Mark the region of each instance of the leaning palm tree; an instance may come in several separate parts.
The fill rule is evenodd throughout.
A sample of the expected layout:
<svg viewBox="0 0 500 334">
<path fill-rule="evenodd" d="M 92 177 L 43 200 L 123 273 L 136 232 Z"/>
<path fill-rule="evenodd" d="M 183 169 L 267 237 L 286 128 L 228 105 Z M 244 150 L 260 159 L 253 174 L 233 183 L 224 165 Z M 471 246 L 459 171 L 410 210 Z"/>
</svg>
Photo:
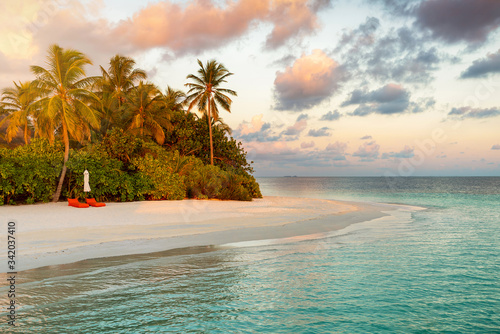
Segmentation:
<svg viewBox="0 0 500 334">
<path fill-rule="evenodd" d="M 232 101 L 226 94 L 237 96 L 235 91 L 219 87 L 222 83 L 226 82 L 226 78 L 232 75 L 223 65 L 214 60 L 207 61 L 205 65 L 198 59 L 199 67 L 198 76 L 191 74 L 186 77 L 194 82 L 184 84 L 189 87 L 187 99 L 189 103 L 188 112 L 195 106 L 198 110 L 207 114 L 209 128 L 210 146 L 210 161 L 213 166 L 213 150 L 212 127 L 212 118 L 217 121 L 218 117 L 218 104 L 226 111 L 230 112 Z"/>
<path fill-rule="evenodd" d="M 21 82 L 18 84 L 14 82 L 15 87 L 11 88 L 7 88 L 3 90 L 1 101 L 3 109 L 3 113 L 8 115 L 0 122 L 0 127 L 4 124 L 8 124 L 6 130 L 6 140 L 10 143 L 15 136 L 22 130 L 25 144 L 27 145 L 31 137 L 32 119 L 31 120 L 34 110 L 33 105 L 38 96 L 31 82 L 27 82 Z"/>
<path fill-rule="evenodd" d="M 171 117 L 171 113 L 165 103 L 163 95 L 154 84 L 146 83 L 141 81 L 139 85 L 130 90 L 122 107 L 127 123 L 127 128 L 130 132 L 139 134 L 141 136 L 150 135 L 156 139 L 156 143 L 163 144 L 165 137 L 164 129 L 171 131 L 173 127 L 170 121 Z"/>
<path fill-rule="evenodd" d="M 31 66 L 31 71 L 38 77 L 34 82 L 37 92 L 43 97 L 35 103 L 39 112 L 36 116 L 37 127 L 40 135 L 48 138 L 51 142 L 55 140 L 56 133 L 61 134 L 65 149 L 63 166 L 57 189 L 52 198 L 53 202 L 58 202 L 67 170 L 66 164 L 69 158 L 70 137 L 80 142 L 86 138 L 90 138 L 90 128 L 98 128 L 100 124 L 101 111 L 91 106 L 99 98 L 89 90 L 97 78 L 95 77 L 86 77 L 84 66 L 93 63 L 81 52 L 71 49 L 64 49 L 57 45 L 51 45 L 49 49 L 45 68 L 40 66 Z"/>
</svg>

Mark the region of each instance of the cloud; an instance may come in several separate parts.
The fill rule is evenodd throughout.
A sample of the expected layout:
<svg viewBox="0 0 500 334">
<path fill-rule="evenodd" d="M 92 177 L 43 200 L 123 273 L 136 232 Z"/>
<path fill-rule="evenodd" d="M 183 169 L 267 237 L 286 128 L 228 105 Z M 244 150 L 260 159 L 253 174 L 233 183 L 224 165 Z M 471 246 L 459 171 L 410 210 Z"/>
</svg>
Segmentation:
<svg viewBox="0 0 500 334">
<path fill-rule="evenodd" d="M 274 66 L 284 67 L 289 66 L 295 61 L 296 57 L 291 54 L 286 54 L 278 59 L 272 62 L 271 62 L 269 66 L 273 67 Z"/>
<path fill-rule="evenodd" d="M 500 145 L 498 144 L 494 145 L 491 147 L 491 150 L 500 150 Z"/>
<path fill-rule="evenodd" d="M 27 70 L 31 64 L 30 60 L 20 59 L 11 59 L 7 57 L 0 50 L 0 73 L 3 73 L 0 77 L 0 87 L 4 87 L 13 85 L 13 80 L 19 81 L 32 80 L 33 78 L 32 74 Z"/>
<path fill-rule="evenodd" d="M 166 47 L 178 54 L 217 48 L 245 34 L 258 23 L 271 23 L 272 29 L 266 39 L 265 46 L 270 49 L 274 49 L 283 45 L 291 39 L 304 37 L 313 33 L 319 28 L 317 13 L 330 6 L 330 1 L 288 0 L 243 0 L 228 2 L 225 6 L 221 6 L 214 0 L 197 0 L 191 1 L 186 5 L 174 3 L 173 1 L 164 0 L 156 3 L 152 3 L 135 14 L 129 19 L 121 22 L 113 32 L 114 35 L 127 36 L 134 46 L 143 49 L 148 49 L 158 47 Z"/>
<path fill-rule="evenodd" d="M 436 103 L 435 99 L 431 97 L 432 98 L 419 98 L 416 103 L 415 101 L 410 103 L 412 113 L 417 113 L 425 111 L 434 107 Z"/>
<path fill-rule="evenodd" d="M 302 120 L 306 120 L 308 119 L 308 115 L 306 114 L 300 114 L 297 118 L 297 122 Z"/>
<path fill-rule="evenodd" d="M 500 116 L 500 108 L 483 108 L 485 109 L 478 108 L 464 107 L 459 108 L 453 108 L 447 115 L 454 118 L 464 119 L 469 118 L 474 118 L 479 119 Z"/>
<path fill-rule="evenodd" d="M 346 160 L 345 153 L 347 146 L 347 144 L 342 142 L 337 141 L 334 143 L 329 143 L 325 149 L 325 150 L 331 157 L 331 159 L 337 161 Z"/>
<path fill-rule="evenodd" d="M 281 169 L 284 167 L 298 168 L 296 167 L 306 167 L 312 171 L 311 167 L 318 168 L 345 167 L 349 165 L 344 154 L 346 146 L 346 143 L 338 143 L 336 150 L 311 150 L 303 148 L 310 148 L 311 143 L 306 142 L 301 144 L 302 149 L 289 147 L 286 142 L 282 142 L 262 143 L 255 142 L 249 143 L 244 147 L 248 149 L 248 154 L 260 165 L 267 170 L 271 167 L 278 167 Z"/>
<path fill-rule="evenodd" d="M 320 103 L 332 95 L 342 77 L 338 69 L 338 63 L 326 55 L 322 50 L 316 49 L 309 55 L 304 55 L 295 61 L 292 66 L 288 66 L 283 72 L 277 71 L 274 83 L 276 103 L 275 109 L 280 110 L 286 110 L 299 111 L 310 108 Z"/>
<path fill-rule="evenodd" d="M 417 26 L 431 31 L 433 37 L 437 38 L 449 43 L 464 42 L 475 44 L 484 42 L 490 34 L 500 26 L 500 2 L 492 0 L 428 0 L 422 2 L 415 12 Z"/>
<path fill-rule="evenodd" d="M 362 140 L 367 140 L 372 139 L 372 136 L 371 135 L 367 135 L 360 138 Z"/>
<path fill-rule="evenodd" d="M 293 125 L 287 126 L 284 130 L 280 131 L 280 129 L 285 125 L 278 125 L 274 123 L 272 124 L 263 120 L 263 114 L 255 115 L 250 122 L 244 121 L 238 125 L 238 126 L 233 132 L 233 137 L 246 142 L 266 142 L 289 141 L 297 140 L 302 132 L 306 129 L 308 116 L 307 114 L 300 114 L 297 118 Z"/>
<path fill-rule="evenodd" d="M 247 145 L 248 153 L 255 157 L 254 159 L 257 161 L 272 161 L 285 164 L 286 163 L 295 161 L 296 157 L 299 152 L 299 149 L 289 147 L 286 142 L 279 141 L 279 142 L 266 143 L 258 142 L 254 142 Z"/>
<path fill-rule="evenodd" d="M 370 141 L 372 142 L 366 142 L 361 145 L 356 152 L 353 153 L 353 157 L 354 156 L 362 158 L 361 161 L 372 161 L 378 158 L 379 154 L 380 145 L 379 145 L 374 141 Z"/>
<path fill-rule="evenodd" d="M 331 134 L 328 132 L 329 128 L 327 127 L 323 127 L 319 129 L 312 129 L 308 132 L 308 136 L 317 137 L 321 137 L 328 136 Z"/>
<path fill-rule="evenodd" d="M 414 148 L 407 145 L 405 145 L 404 149 L 398 152 L 395 152 L 385 153 L 383 154 L 387 157 L 400 158 L 410 158 L 414 156 Z"/>
<path fill-rule="evenodd" d="M 299 115 L 294 125 L 287 127 L 287 129 L 281 133 L 284 135 L 289 136 L 293 136 L 297 137 L 307 126 L 307 120 L 308 116 L 304 114 L 300 114 L 302 115 Z"/>
<path fill-rule="evenodd" d="M 360 77 L 366 80 L 371 79 L 382 81 L 399 81 L 419 83 L 427 83 L 433 78 L 432 74 L 438 67 L 444 57 L 444 52 L 429 44 L 429 36 L 406 26 L 396 29 L 392 28 L 388 30 L 381 29 L 381 23 L 377 18 L 369 17 L 354 30 L 344 30 L 339 42 L 333 51 L 352 78 Z"/>
<path fill-rule="evenodd" d="M 417 5 L 421 0 L 369 0 L 369 2 L 376 3 L 380 3 L 385 6 L 386 10 L 393 14 L 404 16 L 409 16 L 413 14 L 415 9 Z"/>
<path fill-rule="evenodd" d="M 404 17 L 407 21 L 411 17 L 415 18 L 415 26 L 424 31 L 430 32 L 434 38 L 450 43 L 464 42 L 474 44 L 485 42 L 489 35 L 499 27 L 500 23 L 500 2 L 493 0 L 384 0 L 368 0 L 369 2 L 382 4 L 386 10 L 392 14 Z"/>
<path fill-rule="evenodd" d="M 291 38 L 311 34 L 319 28 L 316 14 L 323 9 L 327 8 L 331 5 L 331 0 L 315 0 L 311 1 L 307 0 L 282 0 L 274 1 L 268 0 L 269 8 L 264 20 L 269 21 L 273 24 L 273 30 L 268 36 L 266 42 L 266 46 L 272 50 L 282 45 Z M 246 0 L 248 5 L 256 3 L 255 0 Z"/>
<path fill-rule="evenodd" d="M 337 110 L 333 111 L 330 111 L 325 114 L 321 116 L 320 121 L 332 121 L 340 119 L 341 115 Z"/>
<path fill-rule="evenodd" d="M 57 42 L 63 48 L 76 48 L 91 56 L 92 61 L 96 64 L 106 64 L 111 56 L 117 53 L 127 53 L 130 49 L 126 47 L 128 43 L 117 36 L 115 39 L 111 37 L 112 28 L 107 20 L 97 19 L 89 21 L 84 18 L 94 16 L 92 9 L 98 0 L 89 0 L 84 5 L 78 1 L 61 0 L 53 1 L 28 0 L 20 2 L 1 2 L 0 9 L 2 24 L 0 28 L 0 64 L 2 74 L 13 73 L 11 79 L 7 80 L 2 76 L 0 82 L 3 86 L 5 81 L 11 84 L 13 80 L 21 80 L 34 79 L 29 70 L 29 65 L 44 65 L 47 47 Z"/>
<path fill-rule="evenodd" d="M 305 149 L 314 147 L 315 145 L 314 141 L 310 141 L 312 142 L 302 142 L 301 144 L 301 148 Z"/>
<path fill-rule="evenodd" d="M 475 78 L 484 77 L 491 73 L 500 73 L 500 48 L 496 53 L 488 54 L 486 58 L 475 60 L 472 65 L 467 68 L 460 76 L 462 78 Z"/>
<path fill-rule="evenodd" d="M 248 122 L 244 122 L 240 124 L 237 130 L 237 132 L 238 130 L 240 135 L 245 135 L 262 131 L 262 130 L 266 130 L 270 126 L 269 123 L 265 123 L 263 120 L 263 114 L 253 116 L 251 121 L 250 124 Z"/>
<path fill-rule="evenodd" d="M 290 41 L 296 42 L 315 32 L 320 27 L 318 14 L 330 6 L 331 0 L 239 0 L 223 2 L 216 0 L 193 0 L 180 3 L 174 0 L 162 0 L 149 3 L 128 18 L 115 22 L 100 17 L 99 8 L 103 7 L 100 0 L 79 1 L 75 0 L 48 1 L 26 0 L 20 5 L 1 3 L 1 10 L 3 23 L 12 33 L 8 34 L 0 27 L 0 45 L 2 50 L 15 58 L 22 56 L 29 58 L 41 49 L 45 50 L 47 46 L 55 42 L 64 47 L 72 46 L 98 57 L 105 51 L 105 58 L 117 53 L 131 54 L 156 48 L 165 52 L 171 52 L 174 56 L 216 49 L 229 43 L 245 35 L 260 25 L 270 30 L 263 44 L 270 50 L 285 45 Z M 15 44 L 13 48 L 5 46 L 3 42 L 4 36 L 9 44 Z"/>
<path fill-rule="evenodd" d="M 410 104 L 409 98 L 410 96 L 409 92 L 405 90 L 402 86 L 395 84 L 388 84 L 376 90 L 370 91 L 359 89 L 352 91 L 349 98 L 341 104 L 343 106 L 356 105 L 361 105 L 351 114 L 357 116 L 365 116 L 372 113 L 385 114 L 393 114 L 406 112 Z"/>
<path fill-rule="evenodd" d="M 272 133 L 271 124 L 263 121 L 263 113 L 258 115 L 254 116 L 250 122 L 243 121 L 233 132 L 233 137 L 248 142 L 256 141 L 265 142 L 272 141 L 276 141 L 280 139 L 280 137 Z"/>
</svg>

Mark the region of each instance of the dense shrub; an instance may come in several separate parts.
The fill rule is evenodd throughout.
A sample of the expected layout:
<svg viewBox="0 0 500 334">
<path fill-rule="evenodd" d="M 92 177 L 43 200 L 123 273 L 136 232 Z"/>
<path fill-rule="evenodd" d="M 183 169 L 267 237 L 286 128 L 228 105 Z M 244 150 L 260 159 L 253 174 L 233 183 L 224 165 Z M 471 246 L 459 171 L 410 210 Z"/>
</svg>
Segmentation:
<svg viewBox="0 0 500 334">
<path fill-rule="evenodd" d="M 123 170 L 123 162 L 117 159 L 110 158 L 105 152 L 96 150 L 94 146 L 76 152 L 72 150 L 68 163 L 67 186 L 62 195 L 71 198 L 95 197 L 99 200 L 112 201 L 131 201 L 137 199 L 143 199 L 143 194 L 147 186 L 146 182 L 140 183 L 141 179 L 137 178 Z M 86 168 L 89 172 L 89 182 L 91 191 L 88 195 L 83 192 L 83 173 Z"/>
<path fill-rule="evenodd" d="M 242 175 L 240 175 L 233 171 L 228 171 L 230 172 L 225 172 L 225 178 L 221 189 L 218 198 L 225 200 L 230 200 L 251 201 L 252 197 L 250 191 L 243 186 L 244 178 Z"/>
<path fill-rule="evenodd" d="M 144 192 L 144 196 L 148 199 L 161 200 L 159 199 L 176 200 L 185 199 L 186 191 L 182 176 L 176 173 L 171 172 L 171 168 L 168 164 L 168 160 L 164 156 L 156 158 L 151 154 L 147 154 L 142 158 L 136 158 L 132 159 L 132 163 L 138 170 L 138 175 L 141 179 L 145 180 L 148 185 Z"/>
<path fill-rule="evenodd" d="M 55 190 L 57 185 L 58 177 L 61 171 L 63 159 L 63 149 L 61 145 L 52 145 L 45 139 L 36 139 L 26 146 L 19 146 L 14 149 L 0 149 L 0 205 L 5 204 L 44 202 L 48 202 Z"/>
<path fill-rule="evenodd" d="M 182 156 L 178 150 L 169 150 L 153 142 L 141 139 L 117 129 L 109 132 L 101 141 L 76 150 L 71 150 L 67 165 L 68 169 L 62 193 L 63 197 L 72 198 L 94 197 L 101 201 L 119 201 L 171 199 L 176 200 L 184 198 L 250 200 L 261 196 L 257 181 L 241 166 L 233 167 L 229 165 L 213 166 L 204 164 L 203 159 L 193 156 Z M 20 146 L 14 149 L 0 148 L 0 204 L 48 202 L 55 191 L 63 163 L 63 149 L 62 144 L 51 145 L 46 139 L 36 139 L 26 146 Z M 83 192 L 83 173 L 86 168 L 89 172 L 91 192 L 87 194 Z"/>
<path fill-rule="evenodd" d="M 96 149 L 106 152 L 109 157 L 119 160 L 126 164 L 130 162 L 132 158 L 139 155 L 143 155 L 144 140 L 141 139 L 118 128 L 113 128 L 115 129 L 109 131 L 100 143 L 95 144 Z"/>
<path fill-rule="evenodd" d="M 241 200 L 248 201 L 252 200 L 252 189 L 257 185 L 255 197 L 259 197 L 260 193 L 258 186 L 255 182 L 255 185 L 248 179 L 246 174 L 241 175 L 235 170 L 225 171 L 216 166 L 204 165 L 201 163 L 194 163 L 192 168 L 186 176 L 187 195 L 189 198 L 206 199 L 210 199 L 215 198 L 225 200 Z"/>
<path fill-rule="evenodd" d="M 253 198 L 262 198 L 262 196 L 259 185 L 253 176 L 247 173 L 239 173 L 242 179 L 241 181 L 241 185 L 248 191 L 252 199 Z"/>
<path fill-rule="evenodd" d="M 186 184 L 188 197 L 200 199 L 205 199 L 218 198 L 226 178 L 225 172 L 215 165 L 196 165 L 187 175 Z"/>
</svg>

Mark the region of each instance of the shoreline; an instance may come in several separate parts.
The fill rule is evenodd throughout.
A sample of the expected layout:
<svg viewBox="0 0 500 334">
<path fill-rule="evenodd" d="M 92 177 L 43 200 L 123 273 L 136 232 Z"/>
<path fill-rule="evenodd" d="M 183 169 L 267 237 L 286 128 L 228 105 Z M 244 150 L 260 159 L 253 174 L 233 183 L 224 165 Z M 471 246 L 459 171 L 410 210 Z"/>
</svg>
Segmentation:
<svg viewBox="0 0 500 334">
<path fill-rule="evenodd" d="M 251 202 L 200 200 L 134 202 L 118 203 L 109 203 L 103 208 L 78 209 L 70 207 L 64 202 L 0 208 L 5 222 L 5 233 L 7 221 L 15 221 L 17 228 L 17 272 L 53 265 L 68 264 L 84 260 L 129 255 L 137 255 L 191 247 L 219 245 L 270 239 L 280 239 L 341 230 L 352 224 L 368 221 L 390 215 L 391 211 L 401 210 L 408 211 L 418 210 L 417 207 L 389 204 L 352 202 L 290 197 L 272 197 L 266 196 L 262 199 L 255 199 Z M 0 257 L 2 274 L 6 272 L 7 259 L 5 255 Z"/>
</svg>

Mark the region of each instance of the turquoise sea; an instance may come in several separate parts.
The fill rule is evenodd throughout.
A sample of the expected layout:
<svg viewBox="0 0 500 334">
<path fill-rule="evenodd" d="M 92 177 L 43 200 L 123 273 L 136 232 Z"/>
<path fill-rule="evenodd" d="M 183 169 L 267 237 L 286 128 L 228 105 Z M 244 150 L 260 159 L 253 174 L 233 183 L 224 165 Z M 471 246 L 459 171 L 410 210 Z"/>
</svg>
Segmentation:
<svg viewBox="0 0 500 334">
<path fill-rule="evenodd" d="M 500 333 L 500 177 L 470 178 L 299 178 L 258 178 L 264 195 L 287 196 L 408 204 L 428 208 L 412 213 L 411 219 L 370 222 L 353 225 L 345 230 L 295 241 L 265 242 L 243 247 L 203 247 L 143 255 L 85 261 L 71 265 L 53 266 L 19 273 L 18 291 L 18 326 L 13 333 Z M 0 332 L 9 333 L 3 305 Z M 0 287 L 0 304 L 5 305 L 6 287 Z"/>
</svg>

